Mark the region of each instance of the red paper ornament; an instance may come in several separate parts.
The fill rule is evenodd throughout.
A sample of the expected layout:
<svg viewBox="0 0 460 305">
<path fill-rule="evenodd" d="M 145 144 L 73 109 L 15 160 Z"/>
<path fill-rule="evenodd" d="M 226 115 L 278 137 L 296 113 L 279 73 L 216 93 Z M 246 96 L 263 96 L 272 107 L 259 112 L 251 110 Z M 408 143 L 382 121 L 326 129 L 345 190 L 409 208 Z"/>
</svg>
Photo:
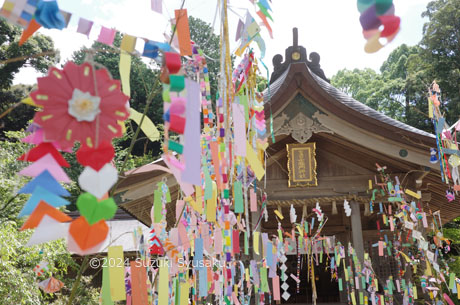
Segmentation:
<svg viewBox="0 0 460 305">
<path fill-rule="evenodd" d="M 164 55 L 166 67 L 167 67 L 170 74 L 175 74 L 180 71 L 181 65 L 181 55 L 177 53 L 169 52 L 164 52 Z"/>
<path fill-rule="evenodd" d="M 52 156 L 60 166 L 65 167 L 69 167 L 70 165 L 69 164 L 63 157 L 55 147 L 53 144 L 44 142 L 33 148 L 29 151 L 18 158 L 19 159 L 17 160 L 34 162 L 38 160 L 47 154 L 51 154 Z"/>
<path fill-rule="evenodd" d="M 170 117 L 170 123 L 169 130 L 170 130 L 177 133 L 182 134 L 184 133 L 185 125 L 185 118 L 182 117 L 177 115 L 171 114 Z"/>
<path fill-rule="evenodd" d="M 77 160 L 81 165 L 90 167 L 97 171 L 98 171 L 106 164 L 112 161 L 115 154 L 114 146 L 108 141 L 104 141 L 96 148 L 92 148 L 84 145 L 76 152 L 76 156 Z"/>
<path fill-rule="evenodd" d="M 127 106 L 129 98 L 120 91 L 120 81 L 112 79 L 106 69 L 95 70 L 89 63 L 78 65 L 69 61 L 62 70 L 52 67 L 49 71 L 47 76 L 38 79 L 38 89 L 31 93 L 31 97 L 37 105 L 43 106 L 43 110 L 35 114 L 34 122 L 43 128 L 46 139 L 51 142 L 56 141 L 64 149 L 72 146 L 77 141 L 90 147 L 94 147 L 98 143 L 111 140 L 122 135 L 122 126 L 118 123 L 130 117 Z"/>
</svg>

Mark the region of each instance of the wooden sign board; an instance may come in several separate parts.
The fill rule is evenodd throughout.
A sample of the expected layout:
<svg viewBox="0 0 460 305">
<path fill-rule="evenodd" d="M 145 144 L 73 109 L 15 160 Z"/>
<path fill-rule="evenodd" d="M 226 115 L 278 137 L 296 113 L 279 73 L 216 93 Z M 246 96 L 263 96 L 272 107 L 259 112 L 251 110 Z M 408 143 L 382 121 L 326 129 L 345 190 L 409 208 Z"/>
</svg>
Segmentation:
<svg viewBox="0 0 460 305">
<path fill-rule="evenodd" d="M 315 143 L 307 143 L 305 144 L 287 144 L 288 162 L 289 179 L 288 184 L 289 187 L 294 187 L 317 186 L 316 170 L 316 166 L 315 151 L 316 147 Z"/>
</svg>

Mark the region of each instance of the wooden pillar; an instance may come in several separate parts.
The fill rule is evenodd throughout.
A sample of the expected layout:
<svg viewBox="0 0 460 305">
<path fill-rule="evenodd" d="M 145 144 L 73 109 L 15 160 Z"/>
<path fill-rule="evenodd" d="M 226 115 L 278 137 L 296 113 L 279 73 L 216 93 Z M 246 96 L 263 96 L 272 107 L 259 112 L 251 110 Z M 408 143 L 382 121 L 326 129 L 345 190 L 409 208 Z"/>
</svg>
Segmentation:
<svg viewBox="0 0 460 305">
<path fill-rule="evenodd" d="M 351 210 L 352 208 L 351 218 L 352 236 L 353 246 L 356 252 L 358 258 L 363 265 L 364 259 L 364 244 L 363 239 L 362 228 L 360 208 L 359 202 L 352 200 L 351 203 Z"/>
</svg>

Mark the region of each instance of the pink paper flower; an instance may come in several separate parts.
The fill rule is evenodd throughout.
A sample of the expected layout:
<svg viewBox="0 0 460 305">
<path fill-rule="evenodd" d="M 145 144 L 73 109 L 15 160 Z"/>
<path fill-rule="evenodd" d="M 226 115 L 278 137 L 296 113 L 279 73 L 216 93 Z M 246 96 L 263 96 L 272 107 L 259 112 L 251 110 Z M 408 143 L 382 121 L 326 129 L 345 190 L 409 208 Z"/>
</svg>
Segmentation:
<svg viewBox="0 0 460 305">
<path fill-rule="evenodd" d="M 49 71 L 47 76 L 38 79 L 38 89 L 30 94 L 36 104 L 43 106 L 42 111 L 37 112 L 33 121 L 43 128 L 45 141 L 57 142 L 63 148 L 72 147 L 76 141 L 91 147 L 106 140 L 110 141 L 115 137 L 122 136 L 122 126 L 118 123 L 128 118 L 129 114 L 127 101 L 130 99 L 120 91 L 120 81 L 112 79 L 106 69 L 101 69 L 94 71 L 90 63 L 85 63 L 79 66 L 72 62 L 68 62 L 62 70 L 52 67 Z"/>
</svg>

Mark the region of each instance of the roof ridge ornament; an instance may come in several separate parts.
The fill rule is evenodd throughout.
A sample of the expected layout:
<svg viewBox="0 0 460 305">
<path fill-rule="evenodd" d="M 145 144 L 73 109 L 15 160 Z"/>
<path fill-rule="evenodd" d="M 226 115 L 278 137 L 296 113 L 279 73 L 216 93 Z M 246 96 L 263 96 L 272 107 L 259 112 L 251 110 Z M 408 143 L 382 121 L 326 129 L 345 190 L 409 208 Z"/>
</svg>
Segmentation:
<svg viewBox="0 0 460 305">
<path fill-rule="evenodd" d="M 293 45 L 294 47 L 298 47 L 298 30 L 297 28 L 293 28 Z"/>
<path fill-rule="evenodd" d="M 307 142 L 311 138 L 314 133 L 328 133 L 333 134 L 334 132 L 321 124 L 316 120 L 307 116 L 307 115 L 300 111 L 294 118 L 290 119 L 288 115 L 283 112 L 279 117 L 275 118 L 274 123 L 274 132 L 275 136 L 282 135 L 291 135 L 293 139 L 302 144 Z M 319 113 L 318 110 L 312 117 Z"/>
<path fill-rule="evenodd" d="M 270 79 L 270 84 L 274 82 L 277 79 L 288 69 L 291 64 L 300 63 L 305 63 L 311 70 L 314 73 L 325 81 L 329 82 L 320 66 L 320 55 L 315 52 L 311 52 L 309 56 L 309 61 L 307 58 L 307 54 L 306 50 L 303 46 L 299 46 L 298 41 L 298 29 L 293 27 L 293 45 L 289 47 L 285 50 L 285 58 L 283 63 L 283 56 L 280 54 L 275 55 L 272 60 L 273 65 L 274 69 Z"/>
</svg>

